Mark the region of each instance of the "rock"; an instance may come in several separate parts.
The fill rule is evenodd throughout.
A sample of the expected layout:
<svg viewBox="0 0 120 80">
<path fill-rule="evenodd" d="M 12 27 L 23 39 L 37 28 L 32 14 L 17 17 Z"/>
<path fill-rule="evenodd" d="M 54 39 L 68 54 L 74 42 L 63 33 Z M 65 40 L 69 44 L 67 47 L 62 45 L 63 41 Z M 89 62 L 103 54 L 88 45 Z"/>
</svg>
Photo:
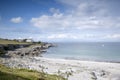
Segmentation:
<svg viewBox="0 0 120 80">
<path fill-rule="evenodd" d="M 90 77 L 94 80 L 97 80 L 97 76 L 96 76 L 95 72 L 91 72 L 92 77 Z"/>
<path fill-rule="evenodd" d="M 47 50 L 43 50 L 45 49 L 39 51 L 43 52 L 47 52 Z"/>
<path fill-rule="evenodd" d="M 2 44 L 1 46 L 0 44 L 0 49 L 4 49 Z"/>
<path fill-rule="evenodd" d="M 0 45 L 0 55 L 6 53 L 6 51 L 4 49 L 3 45 Z"/>
<path fill-rule="evenodd" d="M 100 75 L 101 77 L 106 75 L 105 71 L 103 70 L 102 70 Z"/>
<path fill-rule="evenodd" d="M 20 51 L 16 51 L 16 54 L 19 55 L 22 53 Z"/>
<path fill-rule="evenodd" d="M 6 55 L 7 53 L 7 56 L 14 57 L 16 56 L 17 57 L 32 56 L 37 56 L 43 53 L 43 52 L 47 52 L 46 48 L 47 50 L 48 48 L 54 46 L 50 43 L 42 43 L 42 44 L 38 46 L 39 45 L 35 46 L 31 47 L 33 48 L 27 46 L 30 46 L 30 44 L 21 44 L 17 45 L 19 44 L 16 45 L 12 44 L 4 45 L 0 45 L 0 50 L 3 50 L 7 51 Z M 26 49 L 26 47 L 27 47 L 27 48 Z M 3 51 L 0 51 L 1 52 Z"/>
<path fill-rule="evenodd" d="M 22 64 L 18 64 L 18 67 L 21 68 L 24 66 Z"/>
<path fill-rule="evenodd" d="M 26 52 L 25 55 L 29 55 L 29 52 Z"/>
<path fill-rule="evenodd" d="M 42 43 L 42 48 L 45 49 L 52 47 L 54 47 L 54 45 L 50 43 L 44 43 L 43 45 Z"/>
<path fill-rule="evenodd" d="M 22 57 L 25 55 L 23 54 L 19 55 Z"/>
<path fill-rule="evenodd" d="M 9 44 L 8 45 L 8 50 L 14 50 L 15 49 L 14 46 L 15 45 Z"/>
</svg>

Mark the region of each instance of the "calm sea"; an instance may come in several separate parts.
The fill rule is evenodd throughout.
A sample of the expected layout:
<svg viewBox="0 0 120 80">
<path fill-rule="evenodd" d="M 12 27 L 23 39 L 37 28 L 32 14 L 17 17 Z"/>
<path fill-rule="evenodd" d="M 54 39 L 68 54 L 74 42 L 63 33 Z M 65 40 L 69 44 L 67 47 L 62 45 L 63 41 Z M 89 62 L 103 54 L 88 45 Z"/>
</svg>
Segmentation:
<svg viewBox="0 0 120 80">
<path fill-rule="evenodd" d="M 99 42 L 82 42 L 84 43 L 80 42 L 82 43 L 55 43 L 58 45 L 55 47 L 49 48 L 47 52 L 48 53 L 43 54 L 44 57 L 51 58 L 60 58 L 69 59 L 84 60 L 100 61 L 120 62 L 120 42 L 103 42 L 105 43 Z"/>
</svg>

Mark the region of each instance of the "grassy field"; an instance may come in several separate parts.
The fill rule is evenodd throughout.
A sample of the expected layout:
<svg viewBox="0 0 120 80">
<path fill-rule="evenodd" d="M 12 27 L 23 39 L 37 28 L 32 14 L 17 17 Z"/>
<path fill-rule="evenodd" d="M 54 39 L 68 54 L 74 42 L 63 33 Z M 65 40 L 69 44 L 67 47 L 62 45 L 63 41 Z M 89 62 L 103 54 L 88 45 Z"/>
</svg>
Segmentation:
<svg viewBox="0 0 120 80">
<path fill-rule="evenodd" d="M 13 69 L 6 67 L 2 65 L 0 65 L 0 80 L 67 80 L 63 78 L 56 75 L 52 75 L 44 73 L 41 73 L 33 70 L 21 69 Z"/>
<path fill-rule="evenodd" d="M 19 42 L 12 40 L 10 40 L 0 39 L 0 44 L 31 44 L 33 43 L 25 42 Z"/>
</svg>

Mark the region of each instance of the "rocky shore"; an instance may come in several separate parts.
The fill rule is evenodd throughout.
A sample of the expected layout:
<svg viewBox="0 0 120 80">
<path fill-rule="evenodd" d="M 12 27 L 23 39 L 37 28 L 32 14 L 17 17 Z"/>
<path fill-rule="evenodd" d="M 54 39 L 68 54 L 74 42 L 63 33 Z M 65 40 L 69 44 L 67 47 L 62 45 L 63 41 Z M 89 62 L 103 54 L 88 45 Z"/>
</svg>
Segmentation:
<svg viewBox="0 0 120 80">
<path fill-rule="evenodd" d="M 41 53 L 48 51 L 46 49 L 50 48 L 48 47 L 53 47 L 54 45 L 50 43 L 44 43 L 40 44 L 18 44 L 20 45 L 16 44 L 12 44 L 2 45 L 1 43 L 0 47 L 0 51 L 2 55 L 0 56 L 5 57 L 17 57 L 32 56 L 37 56 L 43 54 Z"/>
<path fill-rule="evenodd" d="M 9 58 L 11 59 L 5 58 L 7 59 L 3 58 L 2 60 L 2 64 L 3 64 L 9 67 L 14 68 L 23 68 L 35 70 L 40 71 L 44 70 L 43 71 L 43 72 L 51 74 L 56 74 L 62 76 L 66 78 L 68 78 L 68 80 L 120 80 L 120 65 L 119 63 L 115 63 L 99 62 L 86 61 L 72 60 L 57 59 L 53 59 L 41 57 L 26 57 L 28 56 L 21 58 Z M 68 76 L 68 73 L 72 74 Z"/>
</svg>

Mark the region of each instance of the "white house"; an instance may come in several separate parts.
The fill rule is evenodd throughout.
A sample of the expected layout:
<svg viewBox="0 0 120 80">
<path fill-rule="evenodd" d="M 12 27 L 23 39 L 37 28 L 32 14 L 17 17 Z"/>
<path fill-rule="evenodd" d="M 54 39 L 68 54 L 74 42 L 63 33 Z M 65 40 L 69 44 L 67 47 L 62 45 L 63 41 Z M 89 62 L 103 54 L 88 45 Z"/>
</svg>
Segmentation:
<svg viewBox="0 0 120 80">
<path fill-rule="evenodd" d="M 33 40 L 31 39 L 26 39 L 26 42 L 33 42 Z"/>
</svg>

